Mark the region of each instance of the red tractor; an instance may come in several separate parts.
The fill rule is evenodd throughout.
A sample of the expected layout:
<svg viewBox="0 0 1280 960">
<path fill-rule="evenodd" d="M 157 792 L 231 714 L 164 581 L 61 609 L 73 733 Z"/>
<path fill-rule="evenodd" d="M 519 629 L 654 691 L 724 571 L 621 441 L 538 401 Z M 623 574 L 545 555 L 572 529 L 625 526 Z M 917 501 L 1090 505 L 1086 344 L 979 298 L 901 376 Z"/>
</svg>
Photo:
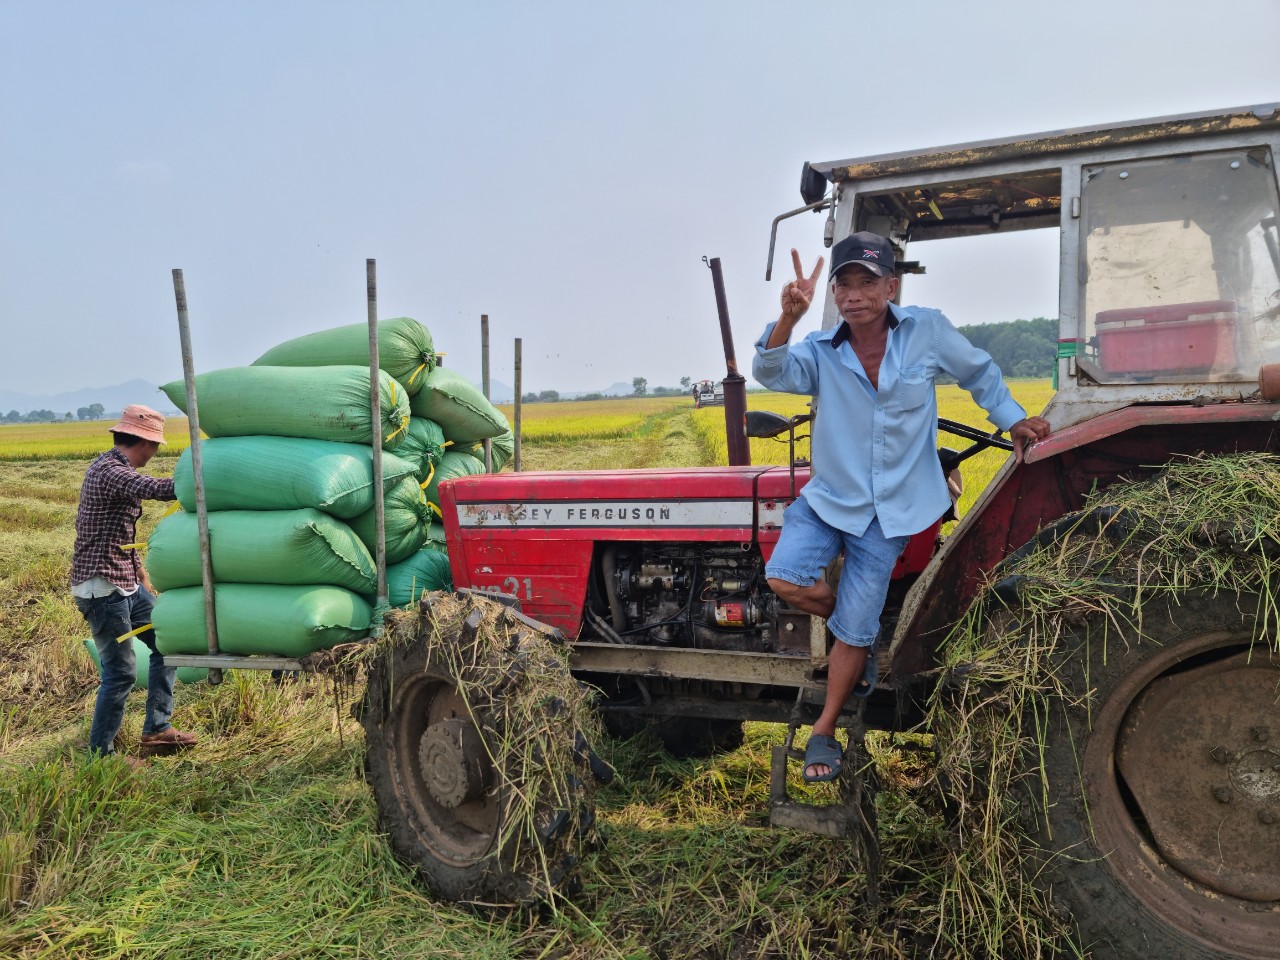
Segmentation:
<svg viewBox="0 0 1280 960">
<path fill-rule="evenodd" d="M 1052 542 L 1070 518 L 1077 537 L 1087 495 L 1116 481 L 1148 478 L 1176 459 L 1276 451 L 1280 406 L 1280 215 L 1275 159 L 1280 150 L 1280 105 L 1266 106 L 804 165 L 801 211 L 826 211 L 826 243 L 865 229 L 891 238 L 905 274 L 925 272 L 905 255 L 923 241 L 1035 229 L 1059 231 L 1060 296 L 1057 393 L 1045 412 L 1054 430 L 1018 463 L 1011 457 L 945 541 L 937 524 L 912 539 L 899 562 L 886 611 L 878 685 L 867 701 L 850 700 L 845 721 L 854 755 L 866 728 L 917 729 L 942 674 L 940 646 L 1006 560 L 1028 544 Z M 569 644 L 573 674 L 601 690 L 600 707 L 613 730 L 652 728 L 671 751 L 697 755 L 738 745 L 746 719 L 789 725 L 772 763 L 771 823 L 861 839 L 868 870 L 875 868 L 874 808 L 849 759 L 844 802 L 813 807 L 788 798 L 785 783 L 794 734 L 818 715 L 829 641 L 822 621 L 783 606 L 769 591 L 763 573 L 788 505 L 809 478 L 809 463 L 754 467 L 744 460 L 745 436 L 795 436 L 806 420 L 747 413 L 731 366 L 726 409 L 734 465 L 704 469 L 523 473 L 466 477 L 440 487 L 452 570 L 457 587 L 497 597 Z M 1110 657 L 1098 644 L 1065 648 L 1059 655 L 1089 675 L 1090 711 L 1064 710 L 1046 745 L 1049 761 L 1078 771 L 1052 785 L 1043 843 L 1067 851 L 1055 864 L 1053 896 L 1099 955 L 1131 957 L 1280 957 L 1280 662 L 1274 630 L 1237 597 L 1189 592 L 1176 621 L 1149 619 L 1154 638 L 1114 637 Z M 501 752 L 460 720 L 458 684 L 407 655 L 372 679 L 365 719 L 375 791 L 395 845 L 443 896 L 483 900 L 510 885 L 509 837 L 485 790 Z M 942 423 L 967 445 L 939 455 L 948 474 L 974 452 L 1007 441 L 957 424 Z M 828 295 L 823 325 L 839 320 Z M 1182 706 L 1157 711 L 1152 698 Z"/>
</svg>

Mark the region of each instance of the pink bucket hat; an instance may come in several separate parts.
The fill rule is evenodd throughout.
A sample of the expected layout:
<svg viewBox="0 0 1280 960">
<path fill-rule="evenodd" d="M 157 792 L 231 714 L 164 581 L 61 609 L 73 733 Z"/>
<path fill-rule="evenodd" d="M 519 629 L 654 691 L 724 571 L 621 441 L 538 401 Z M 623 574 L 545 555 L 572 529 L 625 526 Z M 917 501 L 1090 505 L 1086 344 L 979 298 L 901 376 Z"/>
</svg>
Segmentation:
<svg viewBox="0 0 1280 960">
<path fill-rule="evenodd" d="M 144 440 L 164 443 L 164 416 L 156 411 L 143 405 L 129 405 L 124 410 L 120 420 L 110 431 L 130 434 Z"/>
</svg>

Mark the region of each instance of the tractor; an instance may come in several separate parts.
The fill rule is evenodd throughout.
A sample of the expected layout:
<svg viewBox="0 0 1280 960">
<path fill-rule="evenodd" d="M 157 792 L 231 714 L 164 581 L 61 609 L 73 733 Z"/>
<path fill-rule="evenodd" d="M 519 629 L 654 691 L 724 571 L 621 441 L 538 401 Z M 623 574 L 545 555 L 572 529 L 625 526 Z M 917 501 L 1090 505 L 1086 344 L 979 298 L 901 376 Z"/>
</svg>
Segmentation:
<svg viewBox="0 0 1280 960">
<path fill-rule="evenodd" d="M 1280 105 L 1273 104 L 803 165 L 800 207 L 775 219 L 825 212 L 826 245 L 856 231 L 875 231 L 894 243 L 906 291 L 931 241 L 1037 229 L 1058 231 L 1059 313 L 1055 395 L 1043 414 L 1054 429 L 1019 460 L 1012 456 L 945 539 L 937 523 L 913 537 L 899 560 L 886 608 L 875 690 L 848 702 L 842 724 L 850 735 L 839 801 L 805 804 L 787 795 L 796 731 L 818 716 L 830 639 L 823 621 L 787 607 L 771 594 L 763 575 L 784 515 L 814 468 L 793 454 L 789 466 L 750 465 L 747 436 L 803 437 L 808 419 L 747 411 L 730 339 L 725 394 L 731 465 L 705 468 L 490 474 L 454 480 L 440 486 L 453 581 L 480 610 L 496 605 L 567 648 L 571 675 L 599 691 L 598 707 L 611 731 L 651 729 L 671 752 L 698 756 L 739 745 L 745 720 L 787 725 L 771 767 L 771 824 L 852 838 L 872 873 L 877 855 L 872 787 L 859 775 L 865 730 L 917 730 L 946 672 L 940 669 L 945 640 L 1009 557 L 1071 529 L 1073 536 L 1105 535 L 1078 522 L 1088 496 L 1114 483 L 1152 477 L 1178 458 L 1276 452 L 1280 405 L 1280 212 L 1275 159 L 1280 150 Z M 1054 898 L 1098 957 L 1280 957 L 1280 665 L 1274 632 L 1249 598 L 1188 590 L 1175 617 L 1147 617 L 1150 636 L 1068 648 L 1058 655 L 1088 675 L 1092 707 L 1064 706 L 1045 746 L 1050 764 L 1075 771 L 1052 785 L 1043 840 L 1054 863 Z M 473 688 L 409 646 L 371 674 L 364 714 L 371 781 L 394 845 L 444 897 L 482 902 L 508 891 L 517 859 L 491 797 L 502 748 L 486 741 L 463 703 Z M 953 476 L 976 451 L 1012 447 L 999 435 L 943 421 L 961 449 L 940 450 L 940 468 Z M 822 325 L 840 322 L 828 291 Z M 564 771 L 568 792 L 581 784 L 582 772 Z"/>
</svg>

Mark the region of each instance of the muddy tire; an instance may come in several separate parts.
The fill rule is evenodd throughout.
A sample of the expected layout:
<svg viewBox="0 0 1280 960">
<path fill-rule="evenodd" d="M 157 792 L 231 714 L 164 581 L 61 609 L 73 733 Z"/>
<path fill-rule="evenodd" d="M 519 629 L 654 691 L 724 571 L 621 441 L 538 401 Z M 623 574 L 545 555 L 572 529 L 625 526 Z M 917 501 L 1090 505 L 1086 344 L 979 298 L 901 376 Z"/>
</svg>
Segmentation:
<svg viewBox="0 0 1280 960">
<path fill-rule="evenodd" d="M 546 638 L 518 626 L 504 628 L 502 607 L 474 597 L 459 603 L 470 613 L 462 618 L 424 617 L 409 637 L 395 637 L 370 666 L 362 720 L 366 736 L 366 773 L 376 799 L 382 825 L 398 858 L 416 867 L 433 896 L 446 901 L 512 905 L 547 900 L 574 890 L 579 856 L 594 837 L 593 787 L 602 768 L 580 730 L 580 705 L 570 702 L 575 684 Z M 534 718 L 512 716 L 510 697 L 536 705 Z M 493 641 L 494 631 L 505 631 L 505 639 Z"/>
<path fill-rule="evenodd" d="M 1049 879 L 1054 907 L 1077 927 L 1080 943 L 1094 958 L 1280 958 L 1280 661 L 1273 652 L 1274 638 L 1256 635 L 1257 597 L 1182 595 L 1180 603 L 1151 601 L 1144 604 L 1142 630 L 1091 624 L 1060 645 L 1053 661 L 1074 701 L 1050 703 L 1044 740 L 1046 785 L 1041 794 L 1039 762 L 1030 758 L 1028 774 L 1041 853 L 1038 885 Z"/>
</svg>

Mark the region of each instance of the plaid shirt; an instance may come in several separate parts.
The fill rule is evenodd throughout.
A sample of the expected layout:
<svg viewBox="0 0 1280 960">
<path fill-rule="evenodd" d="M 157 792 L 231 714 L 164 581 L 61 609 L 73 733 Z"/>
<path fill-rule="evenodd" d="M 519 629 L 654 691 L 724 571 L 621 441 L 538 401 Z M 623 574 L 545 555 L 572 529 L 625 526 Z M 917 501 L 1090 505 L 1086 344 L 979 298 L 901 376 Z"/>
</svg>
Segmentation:
<svg viewBox="0 0 1280 960">
<path fill-rule="evenodd" d="M 73 586 L 95 577 L 101 577 L 125 591 L 131 591 L 141 579 L 142 569 L 137 550 L 121 550 L 119 546 L 136 542 L 136 520 L 141 516 L 143 499 L 172 501 L 176 499 L 173 480 L 148 477 L 137 472 L 121 452 L 114 448 L 99 456 L 88 469 L 83 482 L 75 526 L 76 535 L 70 579 Z"/>
</svg>

